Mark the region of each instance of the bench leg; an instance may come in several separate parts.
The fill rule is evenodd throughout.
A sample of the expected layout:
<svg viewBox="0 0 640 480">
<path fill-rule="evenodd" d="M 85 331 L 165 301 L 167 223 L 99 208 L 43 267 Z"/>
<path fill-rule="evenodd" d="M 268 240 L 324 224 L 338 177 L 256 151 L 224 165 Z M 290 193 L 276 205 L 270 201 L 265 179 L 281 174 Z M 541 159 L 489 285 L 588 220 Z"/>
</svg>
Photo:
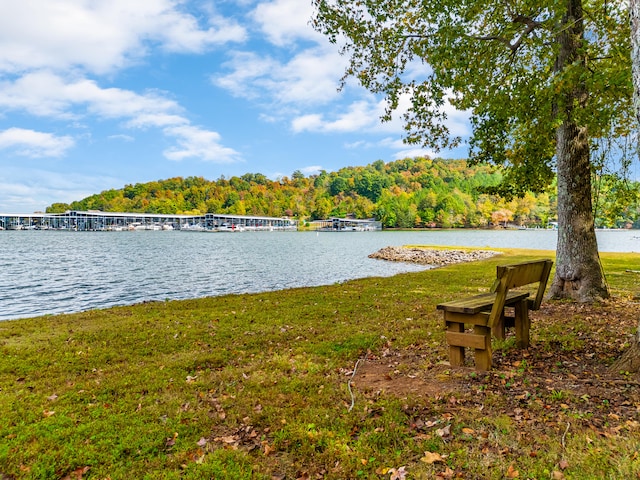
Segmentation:
<svg viewBox="0 0 640 480">
<path fill-rule="evenodd" d="M 493 328 L 493 334 L 496 338 L 500 340 L 504 340 L 505 338 L 505 317 L 504 312 L 503 312 L 499 320 L 495 326 Z"/>
<path fill-rule="evenodd" d="M 475 358 L 476 370 L 483 371 L 487 371 L 491 369 L 492 363 L 491 333 L 491 328 L 486 326 L 474 325 L 474 333 L 476 334 L 485 336 L 486 349 L 475 349 Z"/>
<path fill-rule="evenodd" d="M 526 299 L 515 305 L 515 321 L 516 341 L 518 348 L 527 348 L 530 343 L 529 339 L 530 335 L 530 319 L 528 313 L 528 303 Z"/>
<path fill-rule="evenodd" d="M 451 366 L 463 366 L 465 356 L 464 347 L 459 346 L 455 346 L 449 345 L 449 358 Z M 464 324 L 455 322 L 447 322 L 447 331 L 459 333 L 464 332 Z"/>
</svg>

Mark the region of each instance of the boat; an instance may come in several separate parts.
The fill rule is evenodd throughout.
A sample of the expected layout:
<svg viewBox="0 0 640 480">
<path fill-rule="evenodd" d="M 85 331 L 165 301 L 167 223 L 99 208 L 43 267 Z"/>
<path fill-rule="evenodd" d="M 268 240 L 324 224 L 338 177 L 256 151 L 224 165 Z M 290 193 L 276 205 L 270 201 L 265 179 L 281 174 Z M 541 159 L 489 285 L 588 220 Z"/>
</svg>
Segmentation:
<svg viewBox="0 0 640 480">
<path fill-rule="evenodd" d="M 190 224 L 186 223 L 182 225 L 181 225 L 180 229 L 182 230 L 191 231 L 202 231 L 206 230 L 204 226 L 199 223 L 194 224 Z"/>
<path fill-rule="evenodd" d="M 225 232 L 238 232 L 243 231 L 246 229 L 241 225 L 224 223 L 218 227 L 216 231 Z"/>
</svg>

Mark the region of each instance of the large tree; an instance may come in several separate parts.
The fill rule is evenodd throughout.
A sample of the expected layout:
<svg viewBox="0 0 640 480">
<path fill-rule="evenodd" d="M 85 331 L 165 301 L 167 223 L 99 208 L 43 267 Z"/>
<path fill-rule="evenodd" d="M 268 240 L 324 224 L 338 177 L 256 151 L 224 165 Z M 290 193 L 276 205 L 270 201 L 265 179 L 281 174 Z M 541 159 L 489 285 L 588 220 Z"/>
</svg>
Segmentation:
<svg viewBox="0 0 640 480">
<path fill-rule="evenodd" d="M 631 38 L 631 50 L 632 66 L 634 91 L 633 100 L 634 108 L 637 120 L 640 124 L 640 0 L 630 0 L 630 16 Z"/>
<path fill-rule="evenodd" d="M 631 96 L 628 8 L 620 2 L 569 0 L 472 0 L 312 0 L 316 8 L 313 26 L 340 45 L 350 61 L 343 82 L 354 76 L 367 89 L 388 99 L 387 121 L 400 105 L 409 104 L 404 114 L 407 141 L 435 149 L 456 146 L 461 140 L 451 136 L 445 124 L 447 103 L 460 110 L 468 110 L 473 131 L 469 142 L 471 162 L 491 162 L 505 166 L 506 174 L 498 192 L 507 195 L 521 195 L 527 190 L 542 191 L 557 173 L 558 197 L 558 240 L 555 277 L 551 288 L 553 297 L 590 301 L 609 296 L 600 264 L 594 226 L 591 196 L 591 140 L 608 136 L 624 135 L 629 127 Z"/>
</svg>

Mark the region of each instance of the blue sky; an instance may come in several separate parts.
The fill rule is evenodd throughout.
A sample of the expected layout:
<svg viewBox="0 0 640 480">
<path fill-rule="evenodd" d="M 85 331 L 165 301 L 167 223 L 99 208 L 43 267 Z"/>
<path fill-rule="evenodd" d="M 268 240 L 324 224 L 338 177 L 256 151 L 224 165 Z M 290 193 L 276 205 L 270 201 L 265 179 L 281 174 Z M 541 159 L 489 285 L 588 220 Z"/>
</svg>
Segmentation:
<svg viewBox="0 0 640 480">
<path fill-rule="evenodd" d="M 336 48 L 307 24 L 312 13 L 311 0 L 0 0 L 0 213 L 28 213 L 42 210 L 53 202 L 69 202 L 110 188 L 178 176 L 202 176 L 210 180 L 248 173 L 261 173 L 273 178 L 290 175 L 297 169 L 307 174 L 382 161 L 434 153 L 403 144 L 401 122 L 379 123 L 385 103 L 351 81 L 341 92 L 336 91 L 346 63 Z M 464 113 L 450 111 L 448 124 L 453 134 L 467 136 L 469 126 Z M 466 148 L 437 154 L 442 157 L 465 158 Z"/>
</svg>

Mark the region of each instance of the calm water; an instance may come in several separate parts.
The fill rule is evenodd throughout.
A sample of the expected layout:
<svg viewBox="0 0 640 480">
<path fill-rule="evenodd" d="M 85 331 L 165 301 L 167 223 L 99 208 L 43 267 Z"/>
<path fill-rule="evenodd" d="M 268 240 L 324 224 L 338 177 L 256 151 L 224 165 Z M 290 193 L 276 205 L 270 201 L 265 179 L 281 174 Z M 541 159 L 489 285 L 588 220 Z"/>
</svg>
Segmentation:
<svg viewBox="0 0 640 480">
<path fill-rule="evenodd" d="M 541 230 L 487 231 L 446 230 L 411 232 L 270 232 L 216 233 L 165 231 L 105 232 L 0 231 L 0 320 L 93 309 L 152 300 L 178 299 L 283 289 L 292 287 L 324 285 L 356 278 L 393 275 L 402 272 L 422 270 L 420 266 L 369 259 L 368 254 L 390 245 L 420 244 L 555 249 L 557 232 Z M 640 231 L 602 231 L 597 233 L 600 251 L 640 252 Z"/>
</svg>

